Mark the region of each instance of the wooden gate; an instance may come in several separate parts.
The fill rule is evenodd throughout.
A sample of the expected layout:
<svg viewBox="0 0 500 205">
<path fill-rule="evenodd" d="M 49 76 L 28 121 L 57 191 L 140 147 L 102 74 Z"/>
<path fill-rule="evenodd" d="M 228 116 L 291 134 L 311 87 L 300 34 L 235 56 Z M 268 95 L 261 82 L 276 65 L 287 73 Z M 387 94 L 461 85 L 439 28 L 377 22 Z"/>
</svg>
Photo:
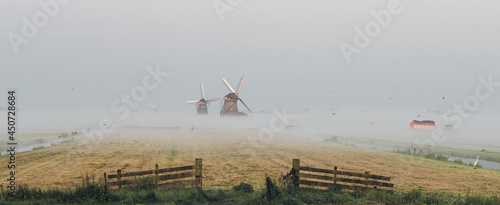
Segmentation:
<svg viewBox="0 0 500 205">
<path fill-rule="evenodd" d="M 154 170 L 139 171 L 129 172 L 124 173 L 121 169 L 117 169 L 117 174 L 106 175 L 106 172 L 104 175 L 105 182 L 108 186 L 121 188 L 126 185 L 136 183 L 136 177 L 139 176 L 148 176 L 146 175 L 154 176 L 154 181 L 157 187 L 163 187 L 179 186 L 183 185 L 185 186 L 190 185 L 202 189 L 202 158 L 197 158 L 195 161 L 195 165 L 191 165 L 178 167 L 159 169 L 157 163 Z M 111 182 L 107 182 L 109 178 Z"/>
<path fill-rule="evenodd" d="M 335 166 L 333 170 L 308 167 L 300 167 L 300 159 L 293 159 L 292 178 L 294 187 L 298 188 L 302 185 L 330 188 L 335 187 L 339 187 L 343 189 L 362 191 L 370 189 L 382 190 L 392 192 L 394 184 L 386 182 L 390 181 L 390 177 L 370 174 L 369 172 L 359 173 L 344 171 L 339 171 Z M 386 189 L 390 187 L 390 190 Z"/>
</svg>

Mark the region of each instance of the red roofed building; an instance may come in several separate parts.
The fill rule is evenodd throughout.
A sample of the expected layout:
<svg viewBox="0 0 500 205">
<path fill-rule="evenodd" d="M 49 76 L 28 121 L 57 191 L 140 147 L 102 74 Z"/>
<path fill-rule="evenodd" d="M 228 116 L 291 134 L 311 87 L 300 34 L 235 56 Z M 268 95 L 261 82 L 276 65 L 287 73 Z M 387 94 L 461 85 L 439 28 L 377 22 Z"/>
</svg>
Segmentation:
<svg viewBox="0 0 500 205">
<path fill-rule="evenodd" d="M 436 128 L 435 126 L 435 122 L 430 120 L 425 120 L 421 121 L 417 120 L 415 120 L 410 123 L 410 125 L 411 129 L 424 130 L 432 130 Z"/>
</svg>

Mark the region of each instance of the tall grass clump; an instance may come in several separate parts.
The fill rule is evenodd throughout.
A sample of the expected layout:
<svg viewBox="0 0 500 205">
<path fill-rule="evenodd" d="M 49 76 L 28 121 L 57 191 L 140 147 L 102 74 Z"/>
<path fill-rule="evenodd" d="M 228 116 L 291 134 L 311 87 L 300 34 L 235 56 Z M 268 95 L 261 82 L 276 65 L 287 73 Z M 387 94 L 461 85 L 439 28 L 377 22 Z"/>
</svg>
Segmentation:
<svg viewBox="0 0 500 205">
<path fill-rule="evenodd" d="M 102 202 L 107 201 L 109 193 L 103 183 L 95 182 L 95 175 L 90 176 L 87 172 L 85 176 L 82 175 L 82 184 L 74 189 L 65 189 L 51 188 L 47 189 L 35 188 L 30 188 L 26 185 L 20 185 L 17 190 L 15 196 L 9 196 L 5 199 L 12 202 L 33 202 L 33 201 L 44 204 L 47 203 L 54 203 L 58 204 L 71 203 L 96 202 Z"/>
<path fill-rule="evenodd" d="M 460 159 L 456 159 L 452 162 L 454 163 L 462 165 L 468 165 L 465 163 Z"/>
<path fill-rule="evenodd" d="M 478 204 L 485 205 L 496 204 L 496 205 L 500 204 L 500 198 L 497 196 L 488 197 L 480 194 L 475 195 L 473 194 L 467 194 L 465 200 L 465 204 L 470 205 L 474 205 Z"/>
</svg>

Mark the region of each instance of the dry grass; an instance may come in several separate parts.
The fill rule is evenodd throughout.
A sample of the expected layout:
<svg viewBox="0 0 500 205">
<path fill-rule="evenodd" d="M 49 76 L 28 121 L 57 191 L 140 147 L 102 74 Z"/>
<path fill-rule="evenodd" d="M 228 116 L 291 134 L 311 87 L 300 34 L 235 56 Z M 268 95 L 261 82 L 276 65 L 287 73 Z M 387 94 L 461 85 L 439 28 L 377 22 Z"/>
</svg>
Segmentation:
<svg viewBox="0 0 500 205">
<path fill-rule="evenodd" d="M 116 169 L 122 169 L 123 172 L 153 169 L 155 164 L 159 164 L 160 168 L 194 164 L 195 158 L 203 158 L 204 186 L 231 186 L 243 182 L 259 186 L 263 184 L 266 175 L 277 178 L 282 173 L 286 173 L 291 169 L 292 159 L 297 158 L 301 159 L 301 165 L 322 168 L 332 168 L 336 165 L 339 170 L 359 172 L 370 171 L 371 174 L 390 176 L 396 190 L 405 191 L 420 189 L 426 192 L 440 191 L 448 192 L 497 194 L 500 189 L 500 172 L 492 170 L 478 169 L 449 163 L 374 150 L 349 147 L 344 145 L 276 134 L 268 143 L 257 140 L 258 131 L 189 131 L 158 129 L 145 129 L 141 130 L 121 130 L 107 136 L 101 141 L 90 143 L 83 139 L 16 155 L 18 163 L 16 170 L 17 182 L 31 186 L 48 187 L 74 187 L 81 183 L 81 174 L 94 173 L 99 176 L 105 173 L 116 173 Z M 8 179 L 8 171 L 4 165 L 0 167 L 0 178 Z M 7 156 L 2 156 L 1 161 L 8 162 Z"/>
</svg>

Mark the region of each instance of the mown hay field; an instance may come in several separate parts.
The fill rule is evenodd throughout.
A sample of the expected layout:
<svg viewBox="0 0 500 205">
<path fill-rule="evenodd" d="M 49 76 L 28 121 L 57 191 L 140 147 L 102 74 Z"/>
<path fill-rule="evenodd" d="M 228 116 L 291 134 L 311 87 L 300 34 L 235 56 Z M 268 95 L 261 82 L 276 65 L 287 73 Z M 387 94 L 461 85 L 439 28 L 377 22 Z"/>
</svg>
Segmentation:
<svg viewBox="0 0 500 205">
<path fill-rule="evenodd" d="M 289 172 L 294 158 L 301 159 L 301 166 L 307 166 L 330 169 L 337 165 L 339 170 L 363 173 L 368 170 L 371 174 L 390 176 L 395 190 L 404 191 L 419 189 L 425 192 L 436 192 L 497 194 L 500 189 L 500 171 L 480 169 L 444 162 L 388 152 L 352 147 L 341 144 L 275 133 L 272 137 L 259 135 L 257 130 L 178 130 L 154 128 L 128 129 L 123 128 L 106 135 L 101 139 L 90 140 L 83 138 L 36 150 L 17 154 L 16 182 L 33 187 L 75 187 L 81 183 L 81 176 L 88 172 L 96 175 L 96 179 L 104 173 L 115 173 L 118 168 L 124 172 L 154 169 L 156 163 L 161 168 L 194 164 L 195 158 L 203 158 L 203 184 L 205 188 L 229 188 L 242 182 L 252 184 L 258 188 L 263 187 L 266 175 L 277 179 L 282 174 Z M 0 167 L 0 178 L 8 179 L 9 169 L 7 171 L 8 155 L 2 155 L 1 160 L 5 165 Z"/>
</svg>

